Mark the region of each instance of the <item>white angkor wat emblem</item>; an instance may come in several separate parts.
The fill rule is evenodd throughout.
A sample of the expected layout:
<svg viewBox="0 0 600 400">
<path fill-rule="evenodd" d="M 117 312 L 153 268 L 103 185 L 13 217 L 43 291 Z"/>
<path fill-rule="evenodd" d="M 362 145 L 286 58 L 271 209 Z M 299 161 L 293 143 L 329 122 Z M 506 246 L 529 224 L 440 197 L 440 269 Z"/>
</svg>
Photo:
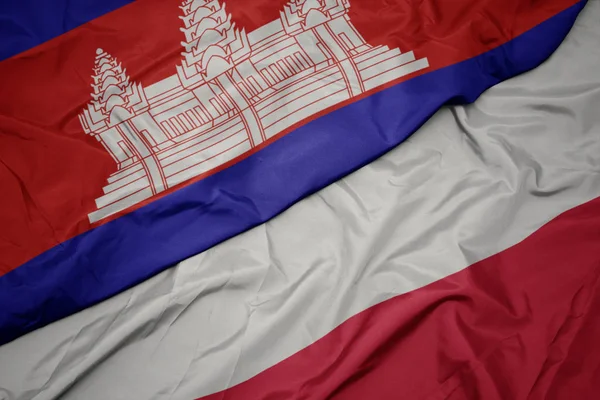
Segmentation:
<svg viewBox="0 0 600 400">
<path fill-rule="evenodd" d="M 284 8 L 279 18 L 250 33 L 237 29 L 218 0 L 184 0 L 181 6 L 185 37 L 183 57 L 175 75 L 146 87 L 131 81 L 120 63 L 102 49 L 98 49 L 94 68 L 92 101 L 79 116 L 83 129 L 98 140 L 117 162 L 118 170 L 109 177 L 102 196 L 96 200 L 97 210 L 89 214 L 89 221 L 94 223 L 178 184 L 214 169 L 248 151 L 308 117 L 369 90 L 429 66 L 427 58 L 416 59 L 413 53 L 367 44 L 348 18 L 349 0 L 292 0 Z"/>
</svg>

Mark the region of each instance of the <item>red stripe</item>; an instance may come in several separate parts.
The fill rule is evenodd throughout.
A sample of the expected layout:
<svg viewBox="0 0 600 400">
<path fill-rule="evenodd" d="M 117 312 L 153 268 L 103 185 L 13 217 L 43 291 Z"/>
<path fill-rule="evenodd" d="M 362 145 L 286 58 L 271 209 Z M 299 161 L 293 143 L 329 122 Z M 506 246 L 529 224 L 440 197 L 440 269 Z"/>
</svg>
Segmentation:
<svg viewBox="0 0 600 400">
<path fill-rule="evenodd" d="M 412 399 L 600 399 L 600 343 L 600 202 L 598 198 L 562 214 L 520 243 L 453 275 L 422 288 L 379 304 L 353 317 L 324 337 L 296 354 L 247 381 L 228 390 L 203 398 L 207 400 L 226 399 L 312 399 Z"/>
<path fill-rule="evenodd" d="M 3 191 L 0 201 L 0 227 L 0 276 L 44 251 L 91 228 L 86 215 L 95 209 L 94 200 L 101 195 L 108 176 L 117 169 L 108 153 L 82 130 L 77 115 L 90 99 L 91 72 L 96 48 L 104 48 L 120 60 L 133 80 L 148 85 L 173 74 L 181 59 L 180 0 L 139 0 L 0 64 L 0 180 Z M 385 44 L 405 50 L 413 50 L 418 57 L 428 56 L 431 71 L 477 55 L 504 43 L 577 2 L 573 0 L 524 1 L 520 0 L 460 0 L 446 1 L 424 0 L 352 0 L 351 17 L 359 32 L 372 44 Z M 227 6 L 237 23 L 249 31 L 277 18 L 285 0 L 253 0 L 251 8 L 246 0 L 229 0 Z M 219 170 L 219 168 L 194 179 L 200 179 Z M 147 201 L 132 207 L 129 211 L 144 205 Z M 270 141 L 289 133 L 290 129 Z M 271 142 L 265 142 L 257 151 Z"/>
</svg>

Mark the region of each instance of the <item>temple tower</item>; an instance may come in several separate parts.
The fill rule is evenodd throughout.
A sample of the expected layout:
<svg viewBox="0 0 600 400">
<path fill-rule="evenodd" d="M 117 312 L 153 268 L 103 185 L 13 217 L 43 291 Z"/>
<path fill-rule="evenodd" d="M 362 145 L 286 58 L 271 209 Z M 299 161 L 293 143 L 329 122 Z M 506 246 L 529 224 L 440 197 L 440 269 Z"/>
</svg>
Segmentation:
<svg viewBox="0 0 600 400">
<path fill-rule="evenodd" d="M 148 109 L 148 103 L 141 85 L 131 83 L 125 71 L 117 60 L 102 49 L 97 49 L 95 63 L 93 68 L 92 101 L 80 117 L 85 129 L 88 134 L 98 133 L 134 116 L 138 113 Z"/>
<path fill-rule="evenodd" d="M 182 31 L 185 35 L 186 41 L 181 43 L 184 48 L 182 64 L 177 67 L 178 76 L 183 86 L 194 91 L 195 95 L 200 99 L 220 95 L 222 92 L 233 105 L 244 121 L 251 144 L 255 146 L 263 142 L 265 138 L 261 123 L 247 96 L 240 90 L 239 85 L 233 77 L 234 69 L 248 59 L 251 49 L 246 32 L 235 28 L 235 24 L 231 20 L 231 15 L 226 13 L 225 8 L 218 0 L 184 0 L 181 8 L 184 14 L 181 18 L 184 24 Z M 218 89 L 216 93 L 211 87 L 215 84 Z M 238 76 L 240 71 L 235 71 Z"/>
<path fill-rule="evenodd" d="M 295 35 L 300 44 L 307 50 L 311 47 L 319 50 L 306 51 L 310 54 L 315 54 L 313 61 L 317 63 L 321 61 L 318 56 L 322 53 L 327 58 L 338 64 L 344 75 L 349 88 L 350 96 L 357 96 L 365 90 L 359 71 L 353 58 L 359 48 L 366 43 L 350 23 L 347 13 L 350 5 L 348 0 L 291 0 L 281 13 L 281 18 L 285 31 L 290 35 Z"/>
<path fill-rule="evenodd" d="M 238 63 L 250 55 L 250 47 L 245 29 L 238 30 L 231 20 L 231 15 L 226 13 L 225 8 L 218 0 L 185 0 L 180 8 L 183 12 L 182 20 L 185 26 L 181 30 L 185 36 L 185 41 L 181 43 L 184 48 L 182 65 L 177 68 L 179 77 L 184 87 L 189 88 L 195 87 L 202 83 L 213 79 L 234 67 Z"/>
<path fill-rule="evenodd" d="M 141 161 L 150 181 L 153 193 L 158 193 L 166 188 L 165 180 L 155 154 L 155 150 L 159 144 L 170 141 L 168 137 L 158 125 L 148 111 L 149 107 L 142 85 L 131 82 L 121 64 L 113 56 L 98 48 L 93 71 L 92 101 L 79 117 L 85 131 L 100 141 L 116 161 L 120 170 L 136 162 Z"/>
</svg>

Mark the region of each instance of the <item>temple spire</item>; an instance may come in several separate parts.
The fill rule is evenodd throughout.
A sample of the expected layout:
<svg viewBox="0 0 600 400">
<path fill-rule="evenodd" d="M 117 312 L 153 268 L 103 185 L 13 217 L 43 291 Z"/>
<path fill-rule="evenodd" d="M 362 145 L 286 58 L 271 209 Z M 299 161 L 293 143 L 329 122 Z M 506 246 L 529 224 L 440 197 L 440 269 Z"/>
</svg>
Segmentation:
<svg viewBox="0 0 600 400">
<path fill-rule="evenodd" d="M 142 86 L 131 82 L 129 77 L 121 64 L 111 55 L 98 47 L 93 68 L 91 102 L 81 117 L 83 125 L 91 130 L 105 129 L 131 117 L 143 109 L 149 107 L 147 102 Z"/>
<path fill-rule="evenodd" d="M 122 66 L 115 58 L 100 48 L 96 50 L 96 55 L 92 77 L 94 81 L 92 85 L 93 91 L 91 95 L 96 109 L 106 114 L 119 105 L 127 105 L 129 97 L 133 94 L 131 86 L 130 80 Z"/>
<path fill-rule="evenodd" d="M 183 47 L 183 57 L 182 64 L 177 70 L 184 86 L 191 86 L 213 78 L 233 67 L 236 62 L 250 55 L 250 47 L 247 36 L 244 30 L 239 31 L 231 20 L 231 15 L 226 12 L 225 5 L 216 0 L 184 0 L 180 7 L 183 12 L 182 20 L 184 25 L 181 29 L 185 36 L 185 41 L 181 43 Z"/>
<path fill-rule="evenodd" d="M 349 0 L 291 0 L 284 6 L 284 10 L 281 13 L 281 17 L 284 27 L 289 34 L 311 28 L 347 12 L 350 7 Z"/>
</svg>

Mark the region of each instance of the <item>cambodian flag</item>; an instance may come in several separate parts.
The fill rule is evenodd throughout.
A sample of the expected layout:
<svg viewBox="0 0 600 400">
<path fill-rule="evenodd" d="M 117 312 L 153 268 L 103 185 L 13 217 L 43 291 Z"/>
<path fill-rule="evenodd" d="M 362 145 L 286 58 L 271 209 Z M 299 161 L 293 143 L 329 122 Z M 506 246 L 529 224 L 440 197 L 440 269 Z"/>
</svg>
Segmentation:
<svg viewBox="0 0 600 400">
<path fill-rule="evenodd" d="M 600 398 L 598 324 L 600 261 L 600 97 L 598 3 L 579 0 L 248 0 L 91 0 L 81 1 L 5 0 L 0 10 L 0 398 L 157 399 L 573 399 Z"/>
</svg>

